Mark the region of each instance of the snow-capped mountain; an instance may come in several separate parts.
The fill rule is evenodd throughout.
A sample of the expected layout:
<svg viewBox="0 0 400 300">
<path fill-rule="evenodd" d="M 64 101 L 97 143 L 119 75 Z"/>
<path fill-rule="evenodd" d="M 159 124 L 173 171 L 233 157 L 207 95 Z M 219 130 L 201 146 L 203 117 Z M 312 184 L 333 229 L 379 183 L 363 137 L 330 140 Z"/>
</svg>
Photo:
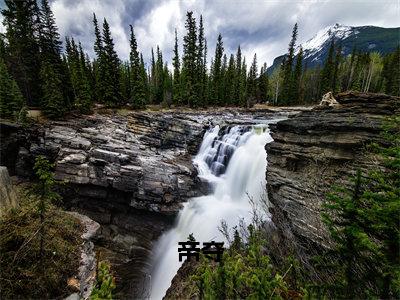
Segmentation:
<svg viewBox="0 0 400 300">
<path fill-rule="evenodd" d="M 330 43 L 332 39 L 339 40 L 343 40 L 347 38 L 352 35 L 356 35 L 360 32 L 355 28 L 357 27 L 345 26 L 341 25 L 337 23 L 333 26 L 330 26 L 323 29 L 318 32 L 314 37 L 310 39 L 306 42 L 301 45 L 305 53 L 305 57 L 308 57 L 318 53 L 322 50 L 325 45 Z M 297 48 L 296 55 L 300 47 L 299 45 Z M 318 58 L 316 57 L 313 59 L 315 60 Z"/>
<path fill-rule="evenodd" d="M 317 32 L 315 36 L 304 43 L 301 46 L 304 52 L 304 66 L 306 63 L 308 68 L 323 64 L 327 56 L 331 41 L 334 40 L 336 45 L 340 44 L 342 47 L 342 54 L 346 55 L 350 54 L 354 46 L 358 50 L 371 52 L 376 51 L 384 54 L 390 52 L 394 51 L 399 44 L 400 28 L 386 28 L 371 26 L 361 26 L 357 27 L 335 24 L 335 25 L 324 28 Z M 268 73 L 272 73 L 281 63 L 284 57 L 284 54 L 274 59 L 273 65 L 268 69 Z M 297 54 L 299 50 L 300 44 L 294 53 Z"/>
</svg>

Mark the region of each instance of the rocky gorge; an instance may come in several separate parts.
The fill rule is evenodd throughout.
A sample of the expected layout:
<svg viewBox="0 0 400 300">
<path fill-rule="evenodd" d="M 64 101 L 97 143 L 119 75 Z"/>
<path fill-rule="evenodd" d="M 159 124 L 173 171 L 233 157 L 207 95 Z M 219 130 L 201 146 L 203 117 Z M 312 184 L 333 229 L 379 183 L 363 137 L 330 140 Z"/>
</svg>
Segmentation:
<svg viewBox="0 0 400 300">
<path fill-rule="evenodd" d="M 61 182 L 59 190 L 63 197 L 63 204 L 66 208 L 88 216 L 102 225 L 95 236 L 97 256 L 110 260 L 116 269 L 118 288 L 122 295 L 140 295 L 148 270 L 147 259 L 151 253 L 152 244 L 162 232 L 171 227 L 174 217 L 179 210 L 183 202 L 192 197 L 207 193 L 208 187 L 198 179 L 196 169 L 191 162 L 192 158 L 197 152 L 205 131 L 216 124 L 226 127 L 236 124 L 251 124 L 255 119 L 280 116 L 284 118 L 298 111 L 289 109 L 285 111 L 263 110 L 250 111 L 226 110 L 214 112 L 132 112 L 125 115 L 112 113 L 104 113 L 81 117 L 72 117 L 65 121 L 54 121 L 43 124 L 37 124 L 28 128 L 1 121 L 1 165 L 7 166 L 12 175 L 29 179 L 32 175 L 34 156 L 45 155 L 54 163 L 55 178 Z"/>
<path fill-rule="evenodd" d="M 151 254 L 152 244 L 162 232 L 171 227 L 175 216 L 185 201 L 192 197 L 208 193 L 208 186 L 199 180 L 191 159 L 197 152 L 205 131 L 216 124 L 226 127 L 236 124 L 252 124 L 257 120 L 272 118 L 286 119 L 270 126 L 274 141 L 266 145 L 268 164 L 266 172 L 268 198 L 272 205 L 270 209 L 274 230 L 283 244 L 289 244 L 300 252 L 307 252 L 329 245 L 329 240 L 320 219 L 320 209 L 326 192 L 333 183 L 346 182 L 356 167 L 367 169 L 378 162 L 364 156 L 363 149 L 369 142 L 380 141 L 382 118 L 399 112 L 399 98 L 378 94 L 349 93 L 335 95 L 338 105 L 303 109 L 224 110 L 211 112 L 129 112 L 125 114 L 99 113 L 88 116 L 73 116 L 66 121 L 54 121 L 27 128 L 1 121 L 1 165 L 6 166 L 11 174 L 23 178 L 31 177 L 34 156 L 44 153 L 55 165 L 55 177 L 63 183 L 60 187 L 65 207 L 90 217 L 101 225 L 95 238 L 97 255 L 109 259 L 115 267 L 120 295 L 140 296 L 146 283 L 149 265 L 147 259 Z"/>
<path fill-rule="evenodd" d="M 326 105 L 317 106 L 310 110 L 303 111 L 277 123 L 270 125 L 273 141 L 265 146 L 267 154 L 266 189 L 270 205 L 269 210 L 272 222 L 263 227 L 268 240 L 268 254 L 281 260 L 292 254 L 309 269 L 310 258 L 322 250 L 332 247 L 330 237 L 321 219 L 321 214 L 326 195 L 336 185 L 352 186 L 351 178 L 358 169 L 366 172 L 380 166 L 381 162 L 368 151 L 367 147 L 372 143 L 384 143 L 381 135 L 385 118 L 400 114 L 400 98 L 379 94 L 348 92 L 335 95 L 335 100 Z M 164 299 L 175 299 L 184 297 L 193 289 L 187 279 L 196 271 L 196 262 L 186 261 L 175 275 Z"/>
</svg>

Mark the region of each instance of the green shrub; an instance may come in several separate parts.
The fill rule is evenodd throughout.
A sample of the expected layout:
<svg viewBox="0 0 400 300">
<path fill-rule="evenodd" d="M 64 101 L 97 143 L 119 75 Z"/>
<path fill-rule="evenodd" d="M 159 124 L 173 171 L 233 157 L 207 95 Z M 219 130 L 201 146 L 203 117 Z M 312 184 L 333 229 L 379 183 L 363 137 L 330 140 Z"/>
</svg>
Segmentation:
<svg viewBox="0 0 400 300">
<path fill-rule="evenodd" d="M 221 262 L 217 263 L 211 261 L 202 256 L 195 274 L 190 278 L 195 286 L 193 294 L 197 295 L 201 299 L 280 299 L 288 297 L 289 290 L 287 280 L 287 275 L 292 266 L 283 274 L 276 269 L 271 262 L 270 257 L 263 252 L 266 242 L 262 235 L 261 230 L 255 229 L 251 224 L 248 229 L 249 236 L 247 242 L 243 242 L 236 229 L 234 236 L 234 241 L 229 250 L 224 252 Z"/>
<path fill-rule="evenodd" d="M 112 299 L 113 297 L 113 291 L 114 291 L 116 287 L 115 283 L 115 279 L 112 275 L 110 269 L 110 264 L 106 261 L 101 261 L 98 266 L 97 277 L 97 281 L 95 286 L 91 294 L 90 299 L 96 300 L 105 299 Z"/>
<path fill-rule="evenodd" d="M 41 246 L 41 241 L 39 233 L 42 226 L 40 219 L 40 214 L 37 209 L 36 199 L 25 196 L 22 191 L 18 193 L 20 204 L 19 208 L 11 210 L 0 219 L 0 287 L 2 299 L 15 299 L 20 298 L 39 299 L 62 298 L 76 291 L 67 286 L 67 280 L 78 273 L 81 240 L 80 233 L 82 229 L 78 220 L 50 204 L 47 207 L 47 216 L 45 220 L 46 233 L 42 246 L 42 255 L 40 250 Z"/>
<path fill-rule="evenodd" d="M 328 266 L 334 274 L 332 284 L 326 286 L 328 293 L 335 298 L 400 298 L 400 202 L 400 117 L 389 118 L 385 123 L 383 135 L 385 141 L 383 145 L 372 144 L 369 148 L 383 164 L 383 168 L 376 168 L 367 174 L 357 171 L 357 175 L 352 179 L 354 185 L 350 187 L 341 186 L 334 189 L 327 197 L 323 219 L 328 228 L 336 246 L 325 254 L 323 265 Z"/>
</svg>

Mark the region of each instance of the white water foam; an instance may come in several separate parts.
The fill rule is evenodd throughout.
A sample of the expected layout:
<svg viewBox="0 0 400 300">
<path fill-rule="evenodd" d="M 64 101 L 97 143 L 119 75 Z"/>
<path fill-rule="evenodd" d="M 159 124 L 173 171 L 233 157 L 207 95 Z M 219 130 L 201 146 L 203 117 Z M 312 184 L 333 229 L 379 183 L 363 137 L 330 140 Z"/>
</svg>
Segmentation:
<svg viewBox="0 0 400 300">
<path fill-rule="evenodd" d="M 218 229 L 223 219 L 230 228 L 237 226 L 241 218 L 246 223 L 251 222 L 252 205 L 250 204 L 249 197 L 255 202 L 259 200 L 265 189 L 265 173 L 267 161 L 267 155 L 264 148 L 266 144 L 272 141 L 267 124 L 251 126 L 233 126 L 225 134 L 221 134 L 221 128 L 217 126 L 205 133 L 201 147 L 197 155 L 194 159 L 194 163 L 197 167 L 200 178 L 209 182 L 214 186 L 213 194 L 190 199 L 179 213 L 176 226 L 161 236 L 154 247 L 154 258 L 152 262 L 153 269 L 151 276 L 150 299 L 162 299 L 170 285 L 172 280 L 182 263 L 178 259 L 178 242 L 186 241 L 191 232 L 199 243 L 211 241 L 225 241 L 223 236 Z"/>
</svg>

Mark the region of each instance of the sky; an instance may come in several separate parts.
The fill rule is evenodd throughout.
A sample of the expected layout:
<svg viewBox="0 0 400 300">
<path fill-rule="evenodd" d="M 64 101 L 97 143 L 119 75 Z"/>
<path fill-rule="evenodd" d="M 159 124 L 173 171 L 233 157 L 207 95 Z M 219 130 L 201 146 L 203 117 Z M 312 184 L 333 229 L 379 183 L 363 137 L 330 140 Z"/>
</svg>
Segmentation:
<svg viewBox="0 0 400 300">
<path fill-rule="evenodd" d="M 166 60 L 171 64 L 175 28 L 177 29 L 180 46 L 180 54 L 182 54 L 182 39 L 185 32 L 184 25 L 187 11 L 193 11 L 197 22 L 202 14 L 209 48 L 209 61 L 214 54 L 216 39 L 220 32 L 222 36 L 225 50 L 229 58 L 230 53 L 235 53 L 239 43 L 249 63 L 256 52 L 259 66 L 265 62 L 270 66 L 274 58 L 286 52 L 293 26 L 297 21 L 299 28 L 298 45 L 313 37 L 321 29 L 336 23 L 352 26 L 371 25 L 385 27 L 400 27 L 400 0 L 254 0 L 49 0 L 62 38 L 69 35 L 81 41 L 85 50 L 93 57 L 94 30 L 92 20 L 94 11 L 100 23 L 106 18 L 110 26 L 116 50 L 122 60 L 129 59 L 129 24 L 133 25 L 140 50 L 143 54 L 146 61 L 150 58 L 151 48 L 159 46 Z M 0 0 L 0 7 L 4 7 L 4 0 Z M 0 24 L 0 31 L 4 31 L 4 27 Z"/>
</svg>

